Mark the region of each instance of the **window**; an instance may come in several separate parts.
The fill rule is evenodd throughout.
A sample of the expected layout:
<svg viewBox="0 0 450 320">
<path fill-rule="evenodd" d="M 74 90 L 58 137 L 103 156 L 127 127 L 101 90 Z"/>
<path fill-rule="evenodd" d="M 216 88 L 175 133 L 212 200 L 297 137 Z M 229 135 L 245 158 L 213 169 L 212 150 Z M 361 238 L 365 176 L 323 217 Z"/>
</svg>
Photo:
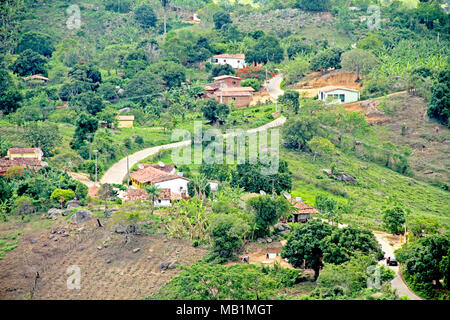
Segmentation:
<svg viewBox="0 0 450 320">
<path fill-rule="evenodd" d="M 215 59 L 215 62 L 218 63 L 219 61 L 219 59 Z"/>
<path fill-rule="evenodd" d="M 324 100 L 324 94 L 325 93 L 321 92 L 321 100 Z"/>
<path fill-rule="evenodd" d="M 346 101 L 345 100 L 345 94 L 341 94 L 340 93 L 339 98 L 341 101 L 342 102 Z"/>
</svg>

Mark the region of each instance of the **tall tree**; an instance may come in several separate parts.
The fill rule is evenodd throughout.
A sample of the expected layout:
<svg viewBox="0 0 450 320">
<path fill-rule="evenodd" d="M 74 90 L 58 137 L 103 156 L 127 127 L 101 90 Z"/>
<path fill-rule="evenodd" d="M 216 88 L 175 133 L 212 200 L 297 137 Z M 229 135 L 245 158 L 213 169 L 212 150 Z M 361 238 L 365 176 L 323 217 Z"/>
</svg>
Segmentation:
<svg viewBox="0 0 450 320">
<path fill-rule="evenodd" d="M 4 69 L 0 69 L 0 112 L 7 115 L 7 114 L 15 112 L 19 108 L 20 104 L 23 99 L 22 95 L 18 89 L 11 75 Z"/>
<path fill-rule="evenodd" d="M 152 202 L 152 208 L 151 213 L 153 214 L 155 203 L 154 205 L 156 198 L 158 198 L 160 196 L 162 191 L 161 190 L 158 186 L 154 185 L 147 185 L 146 187 L 145 185 L 145 190 L 149 196 Z"/>
<path fill-rule="evenodd" d="M 353 49 L 353 50 L 343 53 L 341 59 L 341 64 L 343 69 L 347 71 L 351 71 L 356 72 L 357 76 L 356 82 L 360 80 L 360 74 L 368 72 L 375 67 L 377 63 L 376 58 L 371 52 L 360 49 Z"/>
</svg>

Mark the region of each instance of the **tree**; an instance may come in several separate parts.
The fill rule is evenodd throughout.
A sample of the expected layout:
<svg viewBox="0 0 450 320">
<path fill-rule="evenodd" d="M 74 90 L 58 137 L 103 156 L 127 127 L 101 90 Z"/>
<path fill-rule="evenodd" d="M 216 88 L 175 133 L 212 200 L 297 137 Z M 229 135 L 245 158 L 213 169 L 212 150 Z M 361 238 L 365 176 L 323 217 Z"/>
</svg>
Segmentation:
<svg viewBox="0 0 450 320">
<path fill-rule="evenodd" d="M 360 80 L 360 74 L 369 72 L 373 68 L 375 67 L 377 63 L 376 58 L 373 54 L 367 51 L 360 49 L 353 49 L 353 50 L 343 53 L 341 59 L 341 65 L 344 70 L 349 71 L 356 72 L 357 76 L 356 82 Z"/>
<path fill-rule="evenodd" d="M 233 217 L 230 215 L 222 214 L 213 218 L 211 222 L 210 229 L 212 240 L 212 251 L 210 256 L 207 260 L 211 261 L 215 260 L 220 263 L 225 262 L 234 257 L 234 253 L 244 245 L 243 238 L 250 228 L 245 222 L 238 218 Z"/>
<path fill-rule="evenodd" d="M 107 210 L 107 201 L 117 196 L 117 192 L 116 191 L 111 184 L 105 183 L 100 186 L 98 193 L 101 199 L 105 201 L 105 209 L 104 211 L 106 214 Z"/>
<path fill-rule="evenodd" d="M 301 225 L 292 232 L 286 244 L 283 248 L 281 254 L 281 258 L 287 258 L 289 262 L 294 268 L 302 268 L 304 261 L 306 265 L 311 267 L 315 271 L 314 279 L 317 280 L 320 270 L 323 266 L 322 257 L 323 259 L 322 244 L 322 240 L 331 235 L 333 229 L 329 224 L 316 220 L 310 220 L 305 224 Z"/>
<path fill-rule="evenodd" d="M 286 146 L 287 147 L 292 149 L 305 150 L 307 146 L 307 142 L 309 141 L 320 132 L 319 122 L 316 117 L 307 116 L 303 116 L 299 118 L 292 118 L 288 119 L 282 129 L 283 138 Z"/>
<path fill-rule="evenodd" d="M 274 278 L 273 274 L 263 273 L 257 265 L 239 264 L 231 266 L 226 266 L 218 264 L 196 263 L 191 266 L 182 266 L 179 275 L 167 283 L 156 293 L 146 298 L 150 300 L 165 300 L 169 299 L 178 300 L 251 300 L 268 299 L 274 296 L 279 289 L 281 282 Z M 291 278 L 294 276 L 288 270 L 286 277 Z M 297 276 L 299 272 L 295 272 Z"/>
<path fill-rule="evenodd" d="M 154 73 L 159 75 L 164 81 L 167 88 L 181 87 L 182 83 L 186 81 L 186 71 L 184 67 L 179 63 L 172 61 L 160 61 L 151 65 L 148 70 Z"/>
<path fill-rule="evenodd" d="M 222 64 L 224 65 L 218 64 L 214 64 L 211 69 L 211 71 L 212 77 L 216 77 L 224 75 L 235 75 L 236 72 L 232 66 L 228 64 Z"/>
<path fill-rule="evenodd" d="M 153 214 L 155 200 L 161 195 L 161 190 L 158 186 L 154 185 L 146 185 L 145 188 L 145 190 L 149 196 L 152 202 L 152 209 L 151 213 Z"/>
<path fill-rule="evenodd" d="M 257 79 L 246 79 L 241 81 L 241 86 L 244 87 L 251 87 L 257 92 L 260 90 L 261 86 L 261 82 Z"/>
<path fill-rule="evenodd" d="M 137 97 L 132 100 L 140 101 L 143 105 L 148 104 L 148 102 L 152 100 L 152 95 L 156 95 L 163 91 L 163 79 L 158 75 L 144 70 L 137 73 L 128 83 L 125 87 L 125 93 L 129 98 Z"/>
<path fill-rule="evenodd" d="M 252 63 L 266 63 L 270 62 L 279 63 L 283 60 L 284 52 L 277 38 L 271 35 L 264 35 L 256 41 L 255 45 L 247 50 L 246 55 L 246 61 Z"/>
<path fill-rule="evenodd" d="M 207 99 L 203 104 L 202 108 L 201 108 L 204 118 L 211 121 L 212 124 L 214 124 L 218 121 L 221 124 L 223 124 L 228 116 L 230 112 L 230 111 L 229 107 L 225 104 L 223 103 L 219 103 L 217 100 L 213 99 Z"/>
<path fill-rule="evenodd" d="M 374 254 L 377 259 L 381 260 L 384 256 L 380 245 L 371 231 L 367 230 L 363 230 L 351 226 L 343 228 L 338 228 L 333 230 L 332 234 L 323 239 L 322 243 L 323 261 L 335 264 L 340 264 L 350 260 L 350 259 L 356 255 L 368 256 L 370 254 Z"/>
<path fill-rule="evenodd" d="M 196 197 L 201 198 L 205 203 L 206 198 L 210 196 L 211 192 L 211 188 L 209 182 L 205 176 L 203 175 L 199 175 L 191 178 L 187 185 L 189 197 Z"/>
<path fill-rule="evenodd" d="M 33 201 L 30 197 L 24 196 L 20 196 L 14 201 L 13 206 L 14 213 L 21 216 L 23 221 L 25 217 L 25 216 L 34 213 L 35 209 L 33 202 Z"/>
<path fill-rule="evenodd" d="M 335 147 L 332 142 L 331 143 L 328 139 L 321 137 L 316 136 L 311 139 L 311 140 L 307 142 L 308 147 L 310 148 L 314 155 L 314 159 L 315 161 L 317 155 L 321 156 L 328 155 L 333 155 L 335 151 Z"/>
<path fill-rule="evenodd" d="M 317 280 L 320 270 L 323 266 L 323 262 L 335 264 L 341 264 L 351 260 L 353 257 L 373 255 L 379 259 L 383 259 L 383 253 L 374 235 L 369 230 L 363 230 L 352 227 L 339 228 L 335 226 L 330 226 L 328 223 L 317 220 L 311 220 L 293 231 L 283 249 L 281 254 L 282 258 L 287 258 L 292 265 L 297 268 L 301 267 L 304 263 L 315 271 L 315 280 Z"/>
<path fill-rule="evenodd" d="M 213 19 L 215 27 L 218 30 L 220 30 L 225 26 L 232 24 L 232 21 L 230 16 L 229 13 L 222 11 L 218 11 L 220 12 L 216 12 L 213 16 Z"/>
<path fill-rule="evenodd" d="M 290 40 L 288 44 L 286 49 L 287 53 L 289 59 L 293 59 L 295 56 L 308 54 L 316 50 L 313 45 L 307 43 L 302 40 L 294 38 L 294 39 Z"/>
<path fill-rule="evenodd" d="M 136 9 L 135 14 L 135 18 L 138 23 L 140 23 L 143 28 L 155 27 L 156 26 L 157 18 L 156 14 L 154 13 L 153 8 L 149 6 L 144 4 Z"/>
<path fill-rule="evenodd" d="M 29 49 L 33 51 L 46 57 L 50 57 L 55 49 L 52 42 L 52 38 L 48 35 L 42 33 L 36 32 L 28 32 L 23 34 L 18 42 L 16 52 L 20 54 L 21 53 Z"/>
<path fill-rule="evenodd" d="M 75 198 L 76 195 L 74 191 L 69 189 L 62 189 L 56 188 L 52 193 L 50 197 L 50 199 L 60 202 L 61 206 L 62 209 L 65 201 L 66 202 Z"/>
<path fill-rule="evenodd" d="M 282 104 L 288 108 L 288 110 L 289 110 L 295 114 L 297 114 L 299 110 L 300 105 L 299 96 L 299 92 L 291 90 L 286 90 L 284 94 L 279 98 L 278 102 Z"/>
<path fill-rule="evenodd" d="M 59 130 L 57 125 L 50 123 L 37 121 L 39 122 L 31 122 L 24 126 L 24 139 L 33 147 L 39 147 L 43 152 L 45 157 L 49 157 L 53 155 L 55 148 L 59 145 L 62 140 Z"/>
<path fill-rule="evenodd" d="M 274 225 L 283 216 L 290 216 L 290 207 L 288 202 L 283 196 L 279 196 L 274 198 L 270 196 L 260 196 L 249 199 L 246 204 L 249 212 L 253 213 L 254 217 L 253 217 L 256 227 L 256 236 L 266 236 L 269 232 L 269 227 Z"/>
<path fill-rule="evenodd" d="M 95 116 L 104 109 L 103 99 L 99 95 L 91 91 L 87 91 L 89 92 L 84 92 L 74 96 L 70 102 L 70 107 L 75 109 L 79 113 L 87 111 L 91 115 Z"/>
<path fill-rule="evenodd" d="M 324 214 L 327 219 L 333 224 L 339 225 L 338 224 L 341 216 L 340 209 L 336 200 L 332 198 L 322 194 L 318 194 L 315 199 L 316 207 L 320 212 Z"/>
<path fill-rule="evenodd" d="M 399 234 L 403 232 L 403 226 L 406 220 L 405 217 L 406 210 L 400 205 L 396 205 L 392 207 L 385 210 L 382 218 L 384 227 L 390 232 L 393 234 Z"/>
<path fill-rule="evenodd" d="M 330 1 L 331 0 L 297 0 L 297 7 L 303 10 L 308 11 L 325 11 L 329 10 L 331 6 Z"/>
<path fill-rule="evenodd" d="M 6 201 L 10 199 L 12 197 L 13 191 L 11 187 L 8 183 L 3 177 L 4 176 L 0 176 L 0 201 Z"/>
<path fill-rule="evenodd" d="M 6 115 L 14 112 L 18 109 L 23 98 L 22 94 L 21 94 L 13 80 L 10 74 L 4 69 L 0 69 L 0 112 Z"/>
<path fill-rule="evenodd" d="M 396 256 L 399 262 L 404 263 L 406 273 L 412 277 L 414 285 L 423 284 L 427 284 L 432 287 L 441 287 L 441 280 L 445 280 L 443 282 L 444 288 L 449 289 L 449 267 L 450 237 L 448 233 L 445 234 L 433 235 L 422 238 L 414 242 L 403 245 L 403 247 L 395 251 Z M 429 290 L 432 294 L 433 290 Z"/>
<path fill-rule="evenodd" d="M 431 88 L 431 97 L 428 108 L 427 113 L 429 117 L 434 118 L 439 122 L 445 125 L 450 125 L 450 120 L 449 122 L 450 114 L 450 70 L 444 70 L 439 72 L 438 76 Z"/>
<path fill-rule="evenodd" d="M 81 113 L 76 122 L 76 127 L 73 139 L 70 144 L 72 148 L 76 150 L 80 149 L 87 137 L 88 134 L 93 134 L 98 128 L 98 120 L 92 116 L 86 113 Z"/>
<path fill-rule="evenodd" d="M 45 76 L 47 75 L 46 67 L 47 59 L 42 55 L 29 49 L 28 50 L 23 51 L 15 62 L 12 66 L 13 71 L 21 76 L 41 74 Z"/>
</svg>

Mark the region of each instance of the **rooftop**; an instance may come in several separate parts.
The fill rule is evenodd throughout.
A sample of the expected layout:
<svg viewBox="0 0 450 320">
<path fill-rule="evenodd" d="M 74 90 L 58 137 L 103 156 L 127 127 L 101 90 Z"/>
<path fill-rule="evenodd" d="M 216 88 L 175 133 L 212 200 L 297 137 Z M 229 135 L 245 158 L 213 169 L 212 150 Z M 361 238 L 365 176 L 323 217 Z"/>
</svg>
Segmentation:
<svg viewBox="0 0 450 320">
<path fill-rule="evenodd" d="M 214 58 L 223 58 L 236 59 L 240 59 L 245 60 L 245 54 L 228 54 L 224 53 L 226 54 L 215 55 Z"/>
<path fill-rule="evenodd" d="M 359 93 L 361 91 L 354 89 L 342 87 L 332 86 L 327 86 L 319 89 L 319 91 L 324 92 L 329 92 L 337 90 L 342 90 L 346 91 L 357 92 Z"/>
<path fill-rule="evenodd" d="M 176 179 L 180 179 L 189 180 L 187 178 L 172 174 L 166 172 L 159 169 L 157 169 L 151 166 L 150 166 L 143 169 L 137 170 L 137 171 L 130 174 L 130 177 L 135 180 L 142 184 L 149 183 L 155 183 L 172 180 Z"/>
<path fill-rule="evenodd" d="M 8 154 L 21 154 L 34 153 L 38 153 L 43 154 L 42 150 L 39 148 L 25 148 L 16 147 L 8 149 Z"/>
<path fill-rule="evenodd" d="M 135 118 L 134 115 L 120 115 L 115 118 L 119 121 L 134 121 Z"/>
<path fill-rule="evenodd" d="M 212 78 L 215 80 L 213 81 L 219 81 L 221 80 L 230 78 L 231 79 L 241 80 L 241 78 L 239 77 L 234 76 L 230 75 L 224 75 L 216 77 Z"/>
<path fill-rule="evenodd" d="M 318 214 L 319 212 L 318 210 L 306 204 L 301 201 L 294 199 L 289 199 L 289 202 L 297 209 L 295 214 Z"/>
<path fill-rule="evenodd" d="M 18 158 L 20 159 L 8 160 L 4 159 L 0 159 L 0 172 L 6 172 L 9 167 L 16 166 L 27 168 L 27 167 L 32 168 L 36 170 L 38 170 L 47 165 L 47 163 L 42 161 L 37 160 L 39 159 L 27 158 Z"/>
</svg>

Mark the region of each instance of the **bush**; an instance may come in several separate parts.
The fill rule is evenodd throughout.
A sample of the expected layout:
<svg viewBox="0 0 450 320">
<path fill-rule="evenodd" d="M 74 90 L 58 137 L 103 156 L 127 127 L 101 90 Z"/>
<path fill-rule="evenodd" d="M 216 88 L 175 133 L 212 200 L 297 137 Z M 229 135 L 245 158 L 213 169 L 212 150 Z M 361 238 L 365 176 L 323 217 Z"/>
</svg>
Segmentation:
<svg viewBox="0 0 450 320">
<path fill-rule="evenodd" d="M 27 196 L 21 196 L 16 199 L 13 204 L 13 212 L 16 214 L 21 216 L 23 221 L 25 216 L 34 213 L 35 209 L 35 207 L 33 203 L 33 199 Z"/>
<path fill-rule="evenodd" d="M 256 79 L 246 79 L 242 81 L 241 82 L 241 86 L 244 87 L 252 87 L 255 91 L 255 92 L 259 91 L 261 87 L 261 83 L 260 80 Z"/>
<path fill-rule="evenodd" d="M 55 189 L 52 193 L 50 197 L 50 199 L 55 200 L 61 203 L 62 204 L 70 200 L 74 199 L 76 195 L 74 191 L 69 189 Z"/>
</svg>

